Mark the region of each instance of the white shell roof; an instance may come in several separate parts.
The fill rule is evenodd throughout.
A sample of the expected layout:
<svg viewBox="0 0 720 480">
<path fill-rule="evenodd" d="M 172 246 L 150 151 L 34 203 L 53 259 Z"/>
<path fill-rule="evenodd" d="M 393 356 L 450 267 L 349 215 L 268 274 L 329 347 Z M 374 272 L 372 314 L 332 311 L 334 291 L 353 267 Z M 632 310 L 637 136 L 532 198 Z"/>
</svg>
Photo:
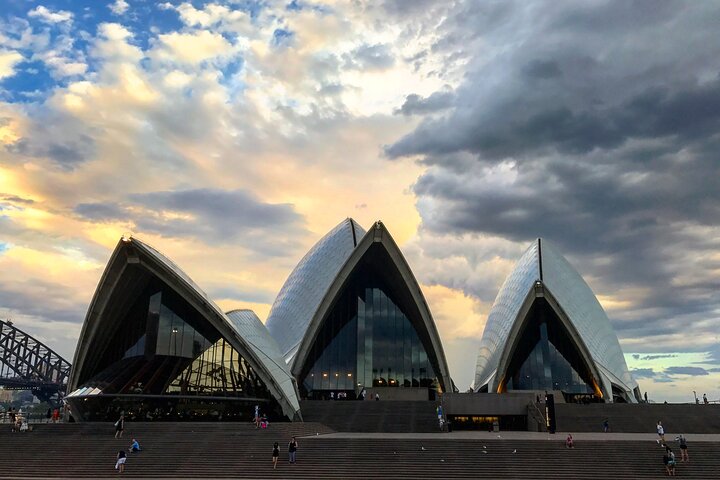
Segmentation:
<svg viewBox="0 0 720 480">
<path fill-rule="evenodd" d="M 319 305 L 336 276 L 360 240 L 367 232 L 349 217 L 334 228 L 314 245 L 293 270 L 285 282 L 272 306 L 265 325 L 273 338 L 277 341 L 284 360 L 289 363 L 294 356 Z"/>
<path fill-rule="evenodd" d="M 551 293 L 572 323 L 588 349 L 593 360 L 605 374 L 609 373 L 629 394 L 637 385 L 628 370 L 618 339 L 602 307 L 590 288 L 580 275 L 550 242 L 537 240 L 533 243 L 518 261 L 514 269 L 501 287 L 488 317 L 478 353 L 474 388 L 477 389 L 493 380 L 514 322 L 523 320 L 517 318 L 524 302 L 536 282 L 542 278 L 543 286 Z"/>
<path fill-rule="evenodd" d="M 271 372 L 296 411 L 300 409 L 295 385 L 287 365 L 282 358 L 277 342 L 273 338 L 257 316 L 252 310 L 238 309 L 226 313 L 232 325 L 249 346 L 254 350 L 256 354 L 263 362 L 267 370 Z"/>
</svg>

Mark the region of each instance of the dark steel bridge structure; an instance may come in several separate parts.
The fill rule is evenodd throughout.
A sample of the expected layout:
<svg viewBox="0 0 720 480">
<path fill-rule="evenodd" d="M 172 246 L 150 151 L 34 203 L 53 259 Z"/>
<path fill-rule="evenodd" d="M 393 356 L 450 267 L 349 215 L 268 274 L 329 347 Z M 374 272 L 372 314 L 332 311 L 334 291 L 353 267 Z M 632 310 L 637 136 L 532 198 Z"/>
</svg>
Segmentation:
<svg viewBox="0 0 720 480">
<path fill-rule="evenodd" d="M 30 335 L 17 328 L 10 321 L 0 320 L 0 386 L 12 390 L 30 390 L 38 399 L 52 403 L 58 403 L 64 395 L 71 367 L 70 363 L 50 348 Z"/>
</svg>

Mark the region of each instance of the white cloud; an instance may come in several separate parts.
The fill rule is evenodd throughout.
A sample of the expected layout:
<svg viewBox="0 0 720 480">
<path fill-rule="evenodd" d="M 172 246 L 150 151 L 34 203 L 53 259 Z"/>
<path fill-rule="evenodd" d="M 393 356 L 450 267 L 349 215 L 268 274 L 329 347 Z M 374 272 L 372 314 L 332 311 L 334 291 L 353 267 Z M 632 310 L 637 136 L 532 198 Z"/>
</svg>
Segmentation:
<svg viewBox="0 0 720 480">
<path fill-rule="evenodd" d="M 15 51 L 4 51 L 0 50 L 0 79 L 11 76 L 15 74 L 14 66 L 23 60 L 23 56 L 19 53 Z"/>
<path fill-rule="evenodd" d="M 116 15 L 122 15 L 128 10 L 129 6 L 128 2 L 124 0 L 116 0 L 113 4 L 108 4 L 108 8 Z"/>
<path fill-rule="evenodd" d="M 228 55 L 232 50 L 232 46 L 222 35 L 204 30 L 196 33 L 178 33 L 176 32 L 159 36 L 159 47 L 155 52 L 159 59 L 174 62 L 180 62 L 192 64 L 198 64 L 204 61 L 218 57 Z"/>
<path fill-rule="evenodd" d="M 54 24 L 66 22 L 71 22 L 73 18 L 73 14 L 71 12 L 62 10 L 54 11 L 50 10 L 44 6 L 41 5 L 28 12 L 28 16 L 36 18 L 45 23 Z"/>
</svg>

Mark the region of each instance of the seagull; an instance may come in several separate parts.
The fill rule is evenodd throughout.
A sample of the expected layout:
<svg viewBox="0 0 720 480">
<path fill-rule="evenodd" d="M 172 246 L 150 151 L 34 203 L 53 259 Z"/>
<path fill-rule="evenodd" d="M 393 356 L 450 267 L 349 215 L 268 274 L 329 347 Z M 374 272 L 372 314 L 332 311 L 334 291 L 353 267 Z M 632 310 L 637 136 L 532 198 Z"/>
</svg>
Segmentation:
<svg viewBox="0 0 720 480">
<path fill-rule="evenodd" d="M 487 454 L 487 451 L 485 450 L 483 450 L 482 453 Z"/>
<path fill-rule="evenodd" d="M 483 449 L 487 449 L 487 447 L 485 446 L 483 446 Z"/>
<path fill-rule="evenodd" d="M 421 450 L 424 451 L 425 451 L 425 447 L 423 446 L 421 446 Z"/>
<path fill-rule="evenodd" d="M 514 454 L 517 453 L 517 449 L 514 449 L 512 453 Z"/>
<path fill-rule="evenodd" d="M 444 462 L 444 459 L 439 460 L 442 462 Z"/>
</svg>

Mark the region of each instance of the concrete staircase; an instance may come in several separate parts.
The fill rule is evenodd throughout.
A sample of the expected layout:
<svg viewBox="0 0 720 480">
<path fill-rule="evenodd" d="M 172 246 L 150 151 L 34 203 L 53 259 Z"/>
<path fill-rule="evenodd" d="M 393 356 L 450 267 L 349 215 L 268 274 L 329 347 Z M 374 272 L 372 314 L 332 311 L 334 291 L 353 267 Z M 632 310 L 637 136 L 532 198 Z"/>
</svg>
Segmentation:
<svg viewBox="0 0 720 480">
<path fill-rule="evenodd" d="M 410 479 L 419 478 L 449 478 L 608 479 L 657 479 L 663 477 L 662 450 L 654 441 L 577 441 L 575 450 L 565 450 L 562 436 L 552 440 L 471 440 L 455 434 L 427 435 L 423 438 L 395 438 L 391 435 L 379 435 L 374 438 L 339 438 L 321 435 L 328 430 L 317 424 L 274 424 L 267 430 L 256 430 L 252 425 L 221 423 L 127 423 L 124 439 L 114 440 L 112 424 L 74 424 L 40 425 L 31 433 L 12 433 L 3 428 L 0 432 L 0 478 L 119 478 L 113 467 L 117 450 L 127 447 L 134 435 L 143 443 L 144 451 L 129 457 L 123 477 L 237 478 L 361 479 L 376 478 Z M 717 479 L 720 475 L 720 443 L 694 442 L 690 446 L 691 463 L 677 465 L 677 476 L 698 479 Z M 290 435 L 312 434 L 299 439 L 298 464 L 287 464 L 286 444 Z M 281 444 L 281 457 L 277 471 L 272 470 L 271 453 L 274 440 Z"/>
<path fill-rule="evenodd" d="M 439 427 L 436 412 L 437 403 L 428 401 L 301 401 L 301 410 L 305 421 L 321 423 L 339 432 L 375 432 L 398 433 L 430 433 L 439 431 Z"/>
<path fill-rule="evenodd" d="M 664 404 L 591 404 L 587 405 L 571 404 L 556 404 L 556 411 L 557 430 L 567 432 L 585 432 L 602 431 L 602 422 L 606 417 L 609 421 L 611 431 L 627 433 L 655 432 L 657 420 L 661 420 L 667 434 L 666 438 L 682 433 L 720 433 L 720 405 Z"/>
</svg>

